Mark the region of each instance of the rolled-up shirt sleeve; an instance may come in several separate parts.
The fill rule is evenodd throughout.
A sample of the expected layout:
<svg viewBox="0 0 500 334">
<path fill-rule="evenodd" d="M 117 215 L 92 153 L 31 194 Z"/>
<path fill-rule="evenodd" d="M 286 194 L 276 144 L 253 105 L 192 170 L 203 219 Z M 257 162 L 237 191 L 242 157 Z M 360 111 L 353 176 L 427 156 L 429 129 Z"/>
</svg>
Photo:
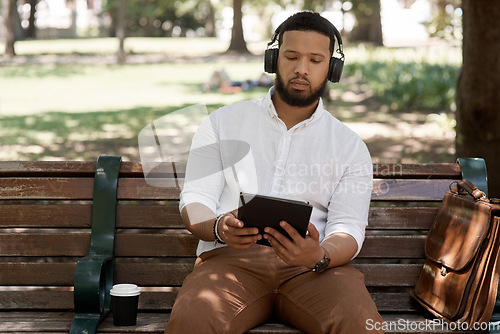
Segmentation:
<svg viewBox="0 0 500 334">
<path fill-rule="evenodd" d="M 329 203 L 327 222 L 325 228 L 325 237 L 331 234 L 340 232 L 349 234 L 356 240 L 358 247 L 354 257 L 360 252 L 365 236 L 365 229 L 368 223 L 368 215 L 371 197 L 373 177 L 373 167 L 370 156 L 365 144 L 360 141 L 358 145 L 357 153 L 353 160 L 346 167 Z"/>
</svg>

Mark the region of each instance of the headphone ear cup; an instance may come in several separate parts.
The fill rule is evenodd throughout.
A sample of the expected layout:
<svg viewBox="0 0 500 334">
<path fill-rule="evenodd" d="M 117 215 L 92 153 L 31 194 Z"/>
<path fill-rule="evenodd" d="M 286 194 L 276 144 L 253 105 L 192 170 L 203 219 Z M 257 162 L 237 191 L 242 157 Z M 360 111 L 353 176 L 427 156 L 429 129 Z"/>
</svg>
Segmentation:
<svg viewBox="0 0 500 334">
<path fill-rule="evenodd" d="M 328 80 L 335 83 L 339 81 L 341 77 L 344 63 L 344 61 L 338 58 L 333 57 L 330 59 L 330 63 L 328 76 Z"/>
<path fill-rule="evenodd" d="M 265 50 L 264 68 L 265 72 L 270 73 L 276 73 L 279 49 L 275 48 L 271 48 Z"/>
</svg>

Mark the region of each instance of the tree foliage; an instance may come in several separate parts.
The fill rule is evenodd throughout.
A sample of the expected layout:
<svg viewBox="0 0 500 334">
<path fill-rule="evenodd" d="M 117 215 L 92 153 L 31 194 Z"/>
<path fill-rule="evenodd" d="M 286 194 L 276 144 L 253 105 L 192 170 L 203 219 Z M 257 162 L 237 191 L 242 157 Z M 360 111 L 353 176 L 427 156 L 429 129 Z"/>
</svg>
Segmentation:
<svg viewBox="0 0 500 334">
<path fill-rule="evenodd" d="M 461 0 L 430 0 L 434 8 L 432 12 L 432 19 L 427 24 L 427 31 L 431 37 L 438 37 L 453 43 L 461 41 L 462 19 Z"/>
<path fill-rule="evenodd" d="M 173 36 L 177 37 L 184 36 L 190 31 L 195 31 L 205 26 L 207 19 L 205 13 L 208 7 L 206 2 L 185 1 L 171 0 L 128 0 L 126 14 L 126 36 L 172 37 Z M 108 0 L 106 4 L 106 9 L 112 15 L 114 25 L 117 21 L 117 14 L 120 0 Z M 115 35 L 116 26 L 112 26 L 112 35 Z"/>
</svg>

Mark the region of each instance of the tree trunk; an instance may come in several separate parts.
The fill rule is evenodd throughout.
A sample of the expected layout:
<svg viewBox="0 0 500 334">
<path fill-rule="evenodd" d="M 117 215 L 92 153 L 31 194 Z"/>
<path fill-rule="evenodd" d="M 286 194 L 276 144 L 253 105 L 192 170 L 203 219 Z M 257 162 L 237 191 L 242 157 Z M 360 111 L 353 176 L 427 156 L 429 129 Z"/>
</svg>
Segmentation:
<svg viewBox="0 0 500 334">
<path fill-rule="evenodd" d="M 500 0 L 463 0 L 463 64 L 457 87 L 457 110 L 456 117 L 457 121 L 456 148 L 458 157 L 481 157 L 485 159 L 488 170 L 489 196 L 500 197 L 500 145 L 500 63 L 498 56 L 500 52 Z"/>
<path fill-rule="evenodd" d="M 244 37 L 243 31 L 242 20 L 242 4 L 243 0 L 233 0 L 233 22 L 231 42 L 229 47 L 226 52 L 249 53 L 246 44 Z"/>
<path fill-rule="evenodd" d="M 215 11 L 211 1 L 209 0 L 207 6 L 207 14 L 205 26 L 206 36 L 209 37 L 216 37 L 215 20 Z"/>
<path fill-rule="evenodd" d="M 35 24 L 36 8 L 37 0 L 29 0 L 30 8 L 29 25 L 27 31 L 27 37 L 31 39 L 35 39 L 36 37 L 36 28 Z"/>
<path fill-rule="evenodd" d="M 15 31 L 15 15 L 17 15 L 16 0 L 4 0 L 3 3 L 4 17 L 6 37 L 5 48 L 4 56 L 9 57 L 14 57 L 16 54 L 14 45 L 16 40 Z"/>
<path fill-rule="evenodd" d="M 117 16 L 116 36 L 119 41 L 119 47 L 117 51 L 117 62 L 120 64 L 126 64 L 126 54 L 124 48 L 124 42 L 126 34 L 126 22 L 127 0 L 120 0 L 118 5 Z"/>
<path fill-rule="evenodd" d="M 350 36 L 352 41 L 369 42 L 376 46 L 382 46 L 383 39 L 382 38 L 381 15 L 380 16 L 381 9 L 380 0 L 353 0 L 353 12 L 356 19 L 356 23 Z"/>
</svg>

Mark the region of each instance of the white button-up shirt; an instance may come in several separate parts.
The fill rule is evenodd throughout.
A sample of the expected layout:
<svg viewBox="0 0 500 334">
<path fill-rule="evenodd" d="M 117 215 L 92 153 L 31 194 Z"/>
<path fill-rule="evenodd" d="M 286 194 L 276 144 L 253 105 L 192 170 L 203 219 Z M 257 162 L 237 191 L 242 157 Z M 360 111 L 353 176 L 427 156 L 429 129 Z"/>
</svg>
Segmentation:
<svg viewBox="0 0 500 334">
<path fill-rule="evenodd" d="M 275 88 L 271 88 L 266 96 L 220 108 L 209 115 L 200 126 L 193 139 L 186 170 L 185 184 L 181 194 L 180 209 L 192 202 L 204 204 L 218 215 L 238 208 L 240 191 L 308 201 L 313 207 L 311 221 L 320 233 L 320 240 L 333 233 L 343 232 L 352 236 L 356 241 L 360 250 L 364 239 L 372 186 L 372 168 L 371 158 L 366 146 L 359 136 L 325 110 L 321 100 L 312 116 L 289 129 L 278 116 L 271 99 Z M 199 241 L 197 254 L 216 248 L 213 242 Z"/>
</svg>

